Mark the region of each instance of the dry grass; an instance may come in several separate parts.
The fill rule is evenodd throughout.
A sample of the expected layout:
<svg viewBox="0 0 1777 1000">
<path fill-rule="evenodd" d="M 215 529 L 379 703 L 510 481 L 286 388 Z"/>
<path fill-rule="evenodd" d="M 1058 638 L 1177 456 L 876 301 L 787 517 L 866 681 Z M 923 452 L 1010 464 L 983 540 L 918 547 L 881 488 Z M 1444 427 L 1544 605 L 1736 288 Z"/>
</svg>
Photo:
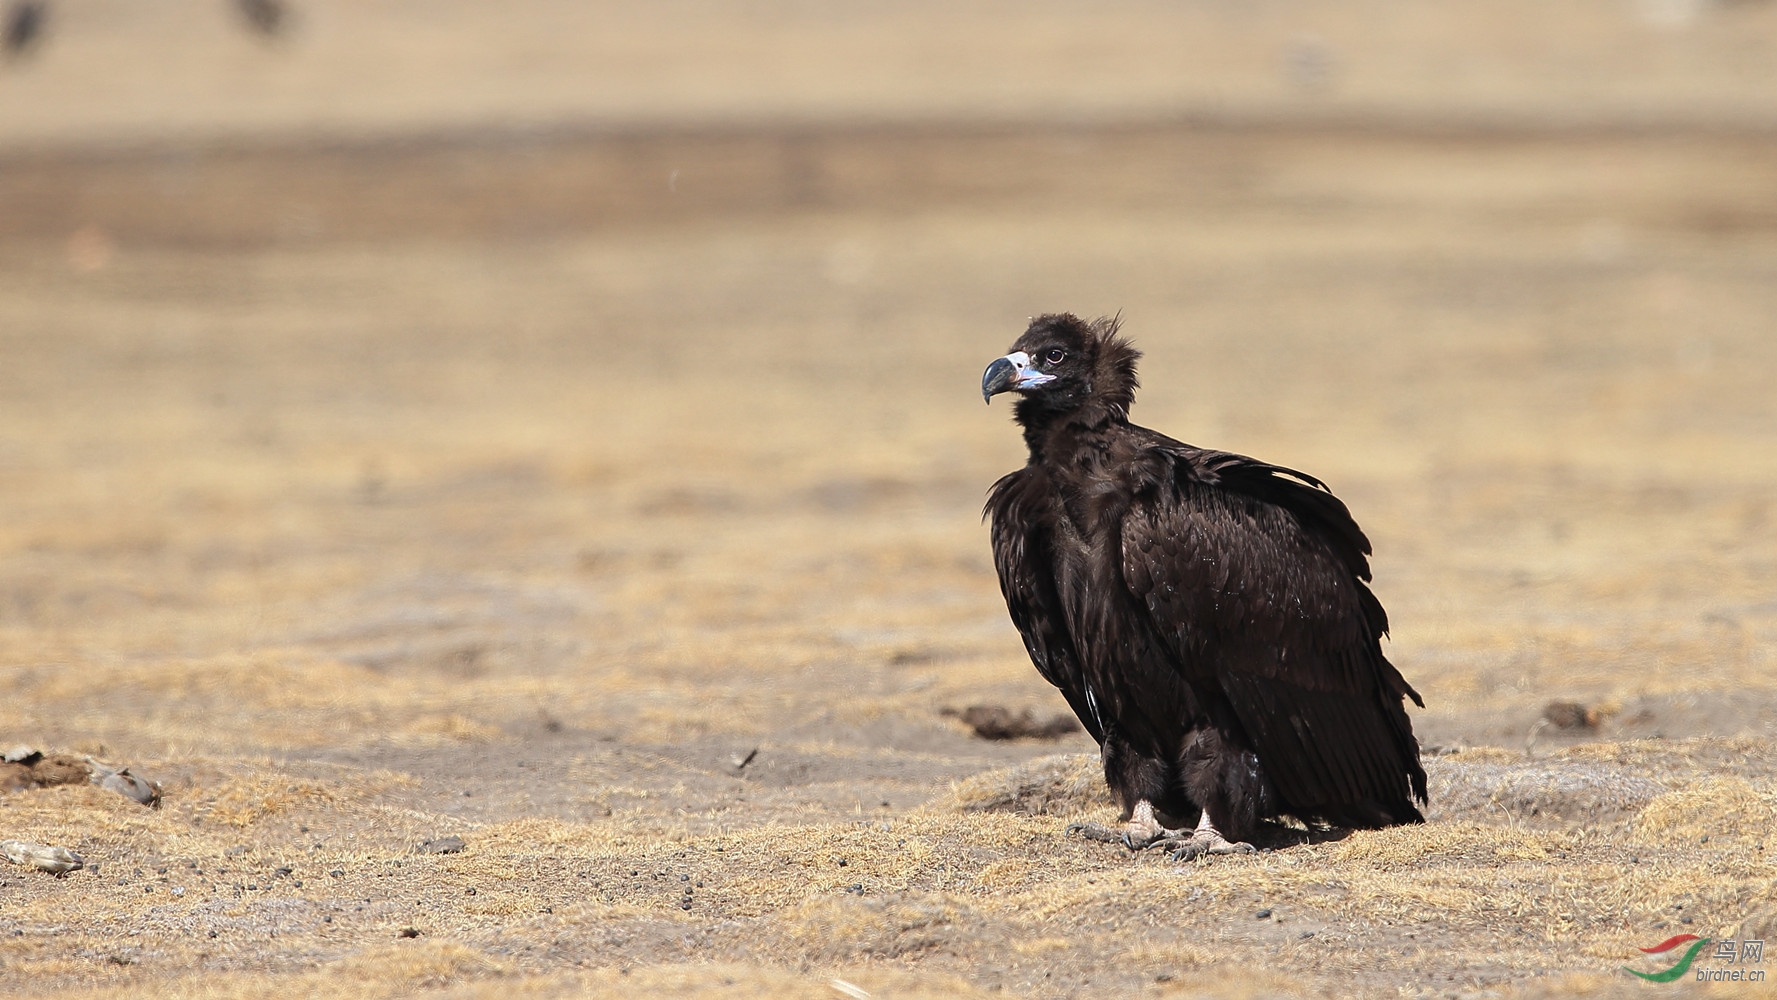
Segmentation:
<svg viewBox="0 0 1777 1000">
<path fill-rule="evenodd" d="M 1777 370 L 1777 144 L 1754 124 L 1770 113 L 1763 5 L 1606 5 L 1385 15 L 1380 7 L 1067 11 L 873 9 L 838 18 L 639 7 L 587 42 L 583 12 L 541 4 L 528 16 L 317 5 L 286 49 L 240 50 L 199 4 L 69 14 L 37 59 L 4 65 L 0 173 L 0 739 L 122 761 L 166 786 L 159 811 L 86 784 L 0 795 L 0 837 L 66 845 L 97 866 L 62 879 L 0 868 L 0 994 L 158 997 L 383 996 L 1062 996 L 1619 995 L 1641 947 L 1679 932 L 1747 937 L 1773 930 L 1777 679 L 1771 373 Z M 985 486 L 1022 458 L 1003 408 L 982 409 L 973 381 L 1035 311 L 1121 312 L 1147 357 L 1137 419 L 1195 442 L 1253 453 L 1327 478 L 1370 531 L 1397 664 L 1425 696 L 1431 822 L 1182 866 L 1063 835 L 1067 822 L 1113 816 L 1088 742 L 985 744 L 943 710 L 978 704 L 1061 711 L 1006 624 L 977 516 Z M 1541 718 L 1551 699 L 1597 708 L 1595 730 L 1558 731 Z M 172 106 L 137 151 L 105 147 L 154 104 Z M 1328 81 L 1292 78 L 1319 45 L 1335 53 Z M 527 137 L 475 129 L 485 121 L 567 122 Z M 1004 44 L 979 60 L 935 57 L 990 35 Z M 453 834 L 462 854 L 414 853 Z"/>
</svg>

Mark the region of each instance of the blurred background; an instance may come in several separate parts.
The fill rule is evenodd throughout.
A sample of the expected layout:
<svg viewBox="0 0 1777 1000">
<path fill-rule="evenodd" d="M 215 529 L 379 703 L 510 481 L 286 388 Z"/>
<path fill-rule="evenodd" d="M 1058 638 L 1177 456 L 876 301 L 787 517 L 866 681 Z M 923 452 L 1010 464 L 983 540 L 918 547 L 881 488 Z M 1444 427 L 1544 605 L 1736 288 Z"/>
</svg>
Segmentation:
<svg viewBox="0 0 1777 1000">
<path fill-rule="evenodd" d="M 986 485 L 1023 457 L 1005 413 L 974 401 L 977 373 L 1037 312 L 1119 313 L 1149 357 L 1138 418 L 1181 438 L 1312 470 L 1345 494 L 1378 543 L 1378 587 L 1396 610 L 1398 655 L 1459 689 L 1534 699 L 1559 684 L 1618 701 L 1652 687 L 1769 685 L 1772 310 L 1777 301 L 1777 5 L 1751 0 L 1611 0 L 1529 3 L 710 4 L 20 0 L 7 4 L 0 75 L 0 462 L 6 508 L 0 638 L 10 665 L 136 662 L 140 657 L 432 657 L 466 643 L 499 661 L 514 630 L 557 650 L 511 657 L 525 675 L 633 656 L 849 659 L 903 646 L 986 655 L 1022 679 L 974 515 Z M 572 685 L 589 713 L 612 692 Z M 568 618 L 519 628 L 518 613 Z"/>
<path fill-rule="evenodd" d="M 663 0 L 651 3 L 268 0 L 6 0 L 0 39 L 0 596 L 0 734 L 149 761 L 199 795 L 198 761 L 303 761 L 410 773 L 427 808 L 478 822 L 541 814 L 685 830 L 899 813 L 947 781 L 1055 747 L 980 742 L 943 710 L 981 703 L 1059 713 L 1005 619 L 978 514 L 988 484 L 1024 459 L 1007 407 L 980 405 L 979 372 L 1040 312 L 1117 313 L 1147 357 L 1134 419 L 1189 442 L 1253 454 L 1325 478 L 1375 541 L 1376 587 L 1395 622 L 1391 655 L 1428 701 L 1414 723 L 1428 747 L 1702 735 L 1770 737 L 1777 726 L 1777 402 L 1777 3 L 1755 0 L 976 3 Z M 489 756 L 538 744 L 580 764 L 453 794 L 497 772 Z M 667 764 L 594 773 L 594 744 Z"/>
</svg>

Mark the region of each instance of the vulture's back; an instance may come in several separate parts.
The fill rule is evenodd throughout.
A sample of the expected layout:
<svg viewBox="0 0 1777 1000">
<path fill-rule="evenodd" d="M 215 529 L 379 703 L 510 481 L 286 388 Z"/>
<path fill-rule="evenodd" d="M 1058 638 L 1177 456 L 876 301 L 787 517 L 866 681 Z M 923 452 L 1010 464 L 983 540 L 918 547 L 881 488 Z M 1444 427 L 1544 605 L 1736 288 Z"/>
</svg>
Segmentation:
<svg viewBox="0 0 1777 1000">
<path fill-rule="evenodd" d="M 1201 451 L 1164 439 L 1160 447 L 1174 462 L 1175 475 L 1131 505 L 1121 527 L 1124 580 L 1167 645 L 1176 666 L 1198 689 L 1226 699 L 1291 813 L 1353 826 L 1418 820 L 1410 798 L 1425 799 L 1425 779 L 1402 697 L 1419 698 L 1380 651 L 1387 616 L 1367 585 L 1369 543 L 1341 503 L 1315 479 L 1229 453 Z"/>
</svg>

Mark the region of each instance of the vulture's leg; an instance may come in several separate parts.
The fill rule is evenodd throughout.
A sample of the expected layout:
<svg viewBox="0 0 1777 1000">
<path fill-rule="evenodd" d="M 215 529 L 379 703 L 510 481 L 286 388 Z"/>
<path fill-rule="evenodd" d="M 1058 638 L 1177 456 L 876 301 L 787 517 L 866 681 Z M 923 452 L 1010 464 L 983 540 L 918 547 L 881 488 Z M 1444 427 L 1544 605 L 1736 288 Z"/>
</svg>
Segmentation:
<svg viewBox="0 0 1777 1000">
<path fill-rule="evenodd" d="M 1195 830 L 1187 835 L 1170 838 L 1156 845 L 1170 850 L 1172 861 L 1189 861 L 1207 855 L 1254 853 L 1256 849 L 1249 843 L 1228 841 L 1216 828 L 1210 819 L 1209 813 L 1205 809 Z"/>
<path fill-rule="evenodd" d="M 1120 829 L 1093 822 L 1069 825 L 1067 833 L 1077 833 L 1088 839 L 1111 843 L 1120 843 L 1132 850 L 1139 850 L 1162 843 L 1184 842 L 1192 835 L 1186 831 L 1166 828 L 1158 820 L 1151 802 L 1145 799 L 1137 802 L 1131 811 L 1130 820 Z"/>
<path fill-rule="evenodd" d="M 1181 806 L 1189 806 L 1188 802 L 1169 802 L 1175 795 L 1176 778 L 1170 755 L 1157 755 L 1137 749 L 1113 723 L 1106 731 L 1100 746 L 1106 783 L 1122 802 L 1127 822 L 1118 828 L 1095 823 L 1073 824 L 1068 829 L 1068 833 L 1078 833 L 1087 838 L 1109 843 L 1120 843 L 1133 850 L 1143 849 L 1169 836 L 1184 836 L 1186 832 L 1166 829 L 1156 817 L 1155 803 L 1159 802 L 1170 811 Z"/>
</svg>

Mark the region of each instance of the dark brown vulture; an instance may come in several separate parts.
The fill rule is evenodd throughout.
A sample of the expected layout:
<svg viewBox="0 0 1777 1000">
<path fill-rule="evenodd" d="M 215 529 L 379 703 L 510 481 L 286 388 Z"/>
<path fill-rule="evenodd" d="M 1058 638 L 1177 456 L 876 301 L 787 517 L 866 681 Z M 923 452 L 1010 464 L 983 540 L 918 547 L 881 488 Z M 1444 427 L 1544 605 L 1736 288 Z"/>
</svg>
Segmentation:
<svg viewBox="0 0 1777 1000">
<path fill-rule="evenodd" d="M 1242 456 L 1194 447 L 1128 422 L 1140 353 L 1118 334 L 1116 321 L 1042 315 L 983 376 L 983 394 L 1020 393 L 1014 412 L 1029 450 L 1028 464 L 996 482 L 987 503 L 997 572 L 1010 614 L 1038 671 L 1059 689 L 1101 747 L 1106 782 L 1121 798 L 1126 826 L 1121 833 L 1090 823 L 1084 833 L 1137 847 L 1166 846 L 1179 858 L 1253 850 L 1246 842 L 1265 820 L 1288 816 L 1309 824 L 1365 829 L 1421 821 L 1426 779 L 1402 698 L 1424 703 L 1381 652 L 1386 613 L 1368 587 L 1370 544 L 1342 502 L 1311 476 Z M 1160 817 L 1179 820 L 1185 828 L 1168 830 Z"/>
</svg>

